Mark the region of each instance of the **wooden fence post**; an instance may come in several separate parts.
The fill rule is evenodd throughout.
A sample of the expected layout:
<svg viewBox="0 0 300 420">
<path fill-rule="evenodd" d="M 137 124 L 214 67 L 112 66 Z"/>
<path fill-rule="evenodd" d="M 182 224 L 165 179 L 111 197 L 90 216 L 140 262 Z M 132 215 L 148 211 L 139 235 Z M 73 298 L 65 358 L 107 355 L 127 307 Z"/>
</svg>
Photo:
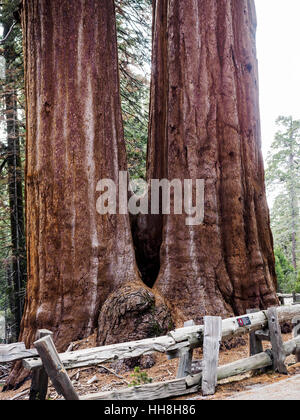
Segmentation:
<svg viewBox="0 0 300 420">
<path fill-rule="evenodd" d="M 47 395 L 48 387 L 48 376 L 46 370 L 42 367 L 33 370 L 32 377 L 29 400 L 45 400 Z M 36 340 L 40 339 L 47 336 L 53 336 L 52 332 L 48 330 L 38 330 L 36 334 Z"/>
<path fill-rule="evenodd" d="M 259 331 L 251 332 L 249 335 L 249 357 L 254 356 L 263 352 L 264 352 L 263 344 L 263 340 L 265 340 L 270 341 L 269 336 L 269 332 L 264 330 L 257 330 Z M 260 309 L 256 308 L 254 309 L 249 309 L 247 310 L 247 314 L 255 313 L 260 312 Z M 262 368 L 257 371 L 257 374 L 262 374 L 266 372 L 266 368 Z"/>
<path fill-rule="evenodd" d="M 179 364 L 177 374 L 177 378 L 182 378 L 190 375 L 191 373 L 192 367 L 193 349 L 185 349 L 183 351 L 179 361 Z M 184 322 L 184 327 L 193 326 L 195 325 L 195 322 L 192 320 Z"/>
<path fill-rule="evenodd" d="M 261 330 L 258 330 L 250 333 L 249 336 L 249 342 L 250 356 L 254 356 L 257 354 L 263 353 L 264 351 L 263 341 L 270 341 L 270 334 L 269 330 L 265 329 Z M 248 309 L 246 314 L 253 314 L 255 313 L 260 312 L 260 309 Z M 265 373 L 267 370 L 267 368 L 257 369 L 257 374 L 259 375 Z"/>
<path fill-rule="evenodd" d="M 296 337 L 300 336 L 300 316 L 297 316 L 299 317 L 295 317 L 292 321 L 293 331 L 293 338 L 298 338 Z M 298 348 L 296 348 L 296 357 L 297 363 L 300 363 L 300 347 Z"/>
<path fill-rule="evenodd" d="M 217 383 L 217 373 L 219 358 L 219 354 L 220 344 L 222 337 L 222 321 L 221 317 L 214 317 L 208 316 L 204 318 L 204 331 L 203 354 L 203 363 L 202 386 L 202 392 L 204 396 L 212 395 L 215 394 L 215 390 Z"/>
<path fill-rule="evenodd" d="M 296 305 L 300 303 L 300 295 L 295 292 L 293 292 L 293 304 Z"/>
<path fill-rule="evenodd" d="M 249 340 L 250 356 L 254 356 L 254 355 L 264 352 L 262 342 L 256 334 L 256 332 L 251 332 L 249 335 Z M 247 314 L 256 313 L 260 311 L 259 309 L 248 309 L 247 312 Z"/>
<path fill-rule="evenodd" d="M 38 352 L 42 360 L 44 367 L 56 390 L 59 394 L 63 395 L 66 400 L 80 400 L 65 369 L 63 364 L 60 359 L 52 339 L 49 335 L 35 342 L 34 345 Z"/>
<path fill-rule="evenodd" d="M 281 328 L 279 323 L 277 310 L 276 306 L 268 309 L 267 313 L 270 335 L 270 340 L 272 345 L 273 359 L 273 366 L 274 370 L 282 374 L 287 374 L 288 372 L 285 363 L 286 356 L 283 343 L 281 332 Z"/>
</svg>

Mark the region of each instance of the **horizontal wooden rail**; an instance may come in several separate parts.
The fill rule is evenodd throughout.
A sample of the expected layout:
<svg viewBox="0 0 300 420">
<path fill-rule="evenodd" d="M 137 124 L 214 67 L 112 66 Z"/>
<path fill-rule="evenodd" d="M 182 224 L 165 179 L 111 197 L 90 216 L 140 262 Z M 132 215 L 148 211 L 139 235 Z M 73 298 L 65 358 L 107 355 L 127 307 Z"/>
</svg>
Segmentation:
<svg viewBox="0 0 300 420">
<path fill-rule="evenodd" d="M 60 354 L 59 356 L 66 369 L 71 369 L 95 365 L 120 359 L 126 359 L 156 352 L 165 353 L 172 357 L 181 357 L 183 349 L 187 349 L 199 347 L 203 344 L 203 335 L 204 327 L 198 325 L 177 329 L 171 332 L 166 336 L 132 342 L 81 350 Z M 249 314 L 242 316 L 226 319 L 222 321 L 222 340 L 252 332 L 265 328 L 268 324 L 267 311 L 260 311 L 260 312 Z M 300 305 L 278 306 L 278 317 L 279 321 L 289 321 L 300 314 Z M 40 358 L 23 359 L 23 366 L 29 370 L 41 367 L 42 363 Z"/>
<path fill-rule="evenodd" d="M 96 393 L 81 397 L 82 400 L 149 400 L 162 399 L 199 392 L 202 377 L 202 373 L 184 378 L 172 380 L 160 383 L 156 383 L 133 387 L 116 391 Z M 270 350 L 245 359 L 244 359 L 222 366 L 218 367 L 217 374 L 218 381 L 238 375 L 244 374 L 253 370 L 269 367 L 273 365 L 272 352 Z M 284 343 L 284 348 L 286 355 L 294 354 L 300 346 L 300 337 Z"/>
<path fill-rule="evenodd" d="M 294 296 L 294 294 L 287 294 L 279 293 L 276 295 L 280 298 L 288 299 L 288 298 L 292 299 L 295 296 L 296 298 L 300 298 L 300 294 L 296 293 Z"/>
<path fill-rule="evenodd" d="M 37 356 L 38 354 L 37 350 L 33 349 L 26 349 L 25 344 L 20 342 L 21 343 L 17 343 L 5 345 L 0 345 L 0 362 L 4 363 L 13 362 L 17 360 L 23 359 L 26 358 L 31 358 Z"/>
</svg>

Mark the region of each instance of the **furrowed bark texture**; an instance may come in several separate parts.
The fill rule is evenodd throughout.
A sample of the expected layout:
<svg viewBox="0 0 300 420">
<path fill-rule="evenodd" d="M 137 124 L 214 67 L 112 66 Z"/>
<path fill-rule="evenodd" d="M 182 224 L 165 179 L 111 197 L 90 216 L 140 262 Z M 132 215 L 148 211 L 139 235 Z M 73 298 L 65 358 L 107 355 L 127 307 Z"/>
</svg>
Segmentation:
<svg viewBox="0 0 300 420">
<path fill-rule="evenodd" d="M 143 284 L 132 283 L 126 285 L 112 293 L 106 301 L 99 316 L 99 322 L 97 340 L 99 346 L 133 341 L 165 335 L 174 328 L 172 313 L 162 297 L 156 292 L 144 286 Z"/>
<path fill-rule="evenodd" d="M 162 230 L 152 229 L 154 219 L 150 216 L 143 221 L 145 227 L 140 234 L 141 248 L 146 250 L 144 258 L 156 263 L 160 260 L 160 272 L 154 287 L 187 319 L 200 320 L 203 315 L 227 315 L 233 312 L 240 314 L 252 307 L 262 308 L 277 304 L 275 269 L 272 238 L 265 189 L 263 160 L 261 150 L 260 120 L 258 96 L 258 75 L 255 38 L 256 30 L 256 17 L 254 0 L 156 0 L 154 7 L 153 68 L 151 94 L 150 129 L 148 152 L 148 179 L 205 179 L 205 222 L 198 226 L 185 226 L 186 215 L 160 216 Z M 147 254 L 147 249 L 160 249 L 160 254 Z M 148 245 L 155 243 L 157 248 Z"/>
<path fill-rule="evenodd" d="M 136 267 L 128 216 L 101 216 L 96 211 L 96 201 L 100 193 L 96 192 L 97 181 L 104 178 L 113 179 L 118 186 L 119 170 L 126 170 L 126 158 L 121 116 L 114 4 L 113 0 L 87 0 L 71 1 L 25 0 L 23 6 L 23 23 L 25 47 L 27 110 L 27 167 L 26 171 L 27 215 L 28 283 L 26 304 L 22 327 L 21 339 L 28 345 L 33 341 L 36 329 L 44 327 L 53 331 L 55 342 L 60 352 L 73 340 L 86 336 L 96 327 L 100 309 L 110 293 L 128 281 L 139 281 L 139 275 Z"/>
</svg>

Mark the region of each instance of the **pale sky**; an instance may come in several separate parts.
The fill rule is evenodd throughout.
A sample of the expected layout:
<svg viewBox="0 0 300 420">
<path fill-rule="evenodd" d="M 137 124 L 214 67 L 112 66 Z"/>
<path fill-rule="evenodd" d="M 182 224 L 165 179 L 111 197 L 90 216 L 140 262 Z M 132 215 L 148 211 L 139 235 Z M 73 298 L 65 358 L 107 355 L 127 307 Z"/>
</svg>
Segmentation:
<svg viewBox="0 0 300 420">
<path fill-rule="evenodd" d="M 266 156 L 275 134 L 276 130 L 275 119 L 280 115 L 288 116 L 292 115 L 294 119 L 300 119 L 300 50 L 299 46 L 300 36 L 300 0 L 256 0 L 257 17 L 258 21 L 257 44 L 259 67 L 260 89 L 260 101 L 262 132 L 262 141 L 264 157 Z"/>
</svg>

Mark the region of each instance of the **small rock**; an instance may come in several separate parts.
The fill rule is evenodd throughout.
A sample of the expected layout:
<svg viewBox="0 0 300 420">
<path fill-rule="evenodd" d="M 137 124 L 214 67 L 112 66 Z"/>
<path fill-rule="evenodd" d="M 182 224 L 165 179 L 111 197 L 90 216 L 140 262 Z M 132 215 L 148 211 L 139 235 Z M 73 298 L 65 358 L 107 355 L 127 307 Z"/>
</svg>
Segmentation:
<svg viewBox="0 0 300 420">
<path fill-rule="evenodd" d="M 145 355 L 140 358 L 139 365 L 142 369 L 149 369 L 153 367 L 155 365 L 156 361 L 155 355 Z"/>
</svg>

